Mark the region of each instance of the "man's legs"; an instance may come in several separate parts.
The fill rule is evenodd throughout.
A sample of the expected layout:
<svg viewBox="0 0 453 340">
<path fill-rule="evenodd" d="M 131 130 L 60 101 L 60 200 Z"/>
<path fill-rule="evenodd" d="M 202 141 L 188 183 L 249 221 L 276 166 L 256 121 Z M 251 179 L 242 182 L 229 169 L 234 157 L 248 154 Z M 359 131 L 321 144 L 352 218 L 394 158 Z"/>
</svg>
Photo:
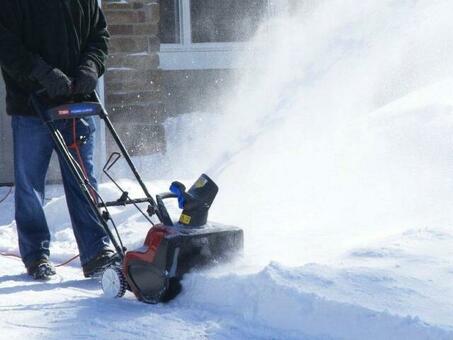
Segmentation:
<svg viewBox="0 0 453 340">
<path fill-rule="evenodd" d="M 79 186 L 64 160 L 60 156 L 60 165 L 68 208 L 70 213 L 73 228 L 80 252 L 80 258 L 82 265 L 93 259 L 105 248 L 109 246 L 109 240 L 101 224 L 82 194 Z M 83 142 L 78 144 L 78 151 L 73 148 L 70 149 L 71 153 L 80 165 L 82 159 L 83 168 L 91 184 L 97 189 L 97 185 L 94 173 L 93 157 L 94 145 L 94 129 L 95 131 L 94 119 L 92 117 L 82 120 L 76 120 L 76 127 L 74 131 L 74 120 L 66 121 L 66 126 L 60 129 L 68 146 L 72 144 L 81 137 Z"/>
<path fill-rule="evenodd" d="M 33 117 L 12 116 L 12 120 L 14 151 L 15 195 L 15 215 L 17 227 L 19 243 L 19 247 L 23 262 L 27 268 L 34 262 L 42 258 L 48 258 L 49 252 L 50 235 L 42 206 L 44 198 L 45 177 L 49 164 L 53 148 L 53 145 L 47 128 L 40 119 Z"/>
</svg>

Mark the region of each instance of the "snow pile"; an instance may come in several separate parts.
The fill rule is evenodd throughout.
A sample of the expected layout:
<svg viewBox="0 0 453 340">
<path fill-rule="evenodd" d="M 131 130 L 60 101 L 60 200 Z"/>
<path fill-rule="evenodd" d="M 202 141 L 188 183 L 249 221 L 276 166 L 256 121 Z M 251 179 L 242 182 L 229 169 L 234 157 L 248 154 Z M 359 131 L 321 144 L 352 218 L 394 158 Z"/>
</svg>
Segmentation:
<svg viewBox="0 0 453 340">
<path fill-rule="evenodd" d="M 288 270 L 272 262 L 271 264 L 258 273 L 249 275 L 233 275 L 216 278 L 208 278 L 203 275 L 193 276 L 185 281 L 187 292 L 185 297 L 191 304 L 195 303 L 197 308 L 212 310 L 222 314 L 224 318 L 238 318 L 257 327 L 266 327 L 280 330 L 282 337 L 289 338 L 360 339 L 447 339 L 453 337 L 453 332 L 444 331 L 421 322 L 418 318 L 406 317 L 400 317 L 384 312 L 377 312 L 354 304 L 330 301 L 315 294 L 307 293 L 303 288 L 307 281 L 318 286 L 335 289 L 335 281 L 308 276 L 303 270 Z M 184 306 L 184 296 L 180 305 Z"/>
</svg>

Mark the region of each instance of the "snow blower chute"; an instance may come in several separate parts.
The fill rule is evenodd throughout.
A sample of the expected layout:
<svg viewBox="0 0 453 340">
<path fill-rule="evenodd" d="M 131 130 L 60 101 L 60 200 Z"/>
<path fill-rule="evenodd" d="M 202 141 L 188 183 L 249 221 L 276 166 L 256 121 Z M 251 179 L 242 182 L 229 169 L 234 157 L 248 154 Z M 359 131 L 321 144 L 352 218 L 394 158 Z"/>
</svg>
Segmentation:
<svg viewBox="0 0 453 340">
<path fill-rule="evenodd" d="M 180 282 L 184 274 L 195 268 L 229 259 L 243 249 L 243 231 L 236 227 L 208 222 L 208 211 L 218 191 L 217 185 L 206 175 L 202 174 L 194 184 L 187 191 L 183 184 L 175 181 L 171 184 L 169 192 L 157 195 L 153 198 L 135 167 L 126 149 L 115 130 L 107 113 L 97 95 L 94 91 L 91 95 L 60 102 L 51 101 L 41 92 L 30 97 L 33 107 L 47 125 L 55 143 L 57 151 L 68 165 L 90 207 L 98 217 L 118 254 L 118 261 L 104 270 L 101 276 L 101 283 L 105 294 L 114 297 L 122 297 L 128 289 L 140 300 L 147 303 L 156 303 L 169 300 L 177 295 L 181 289 Z M 103 120 L 120 151 L 112 153 L 102 170 L 120 191 L 120 197 L 114 201 L 105 201 L 87 179 L 81 167 L 70 151 L 61 133 L 55 125 L 56 121 L 68 119 L 83 119 L 90 116 L 96 116 Z M 146 236 L 143 246 L 136 250 L 128 251 L 124 246 L 115 224 L 109 211 L 109 207 L 125 206 L 133 204 L 150 223 L 151 227 Z M 122 155 L 144 193 L 144 197 L 134 198 L 115 181 L 109 171 Z M 163 201 L 171 198 L 177 199 L 179 208 L 183 210 L 178 221 L 174 223 Z M 146 204 L 146 212 L 140 205 Z"/>
</svg>

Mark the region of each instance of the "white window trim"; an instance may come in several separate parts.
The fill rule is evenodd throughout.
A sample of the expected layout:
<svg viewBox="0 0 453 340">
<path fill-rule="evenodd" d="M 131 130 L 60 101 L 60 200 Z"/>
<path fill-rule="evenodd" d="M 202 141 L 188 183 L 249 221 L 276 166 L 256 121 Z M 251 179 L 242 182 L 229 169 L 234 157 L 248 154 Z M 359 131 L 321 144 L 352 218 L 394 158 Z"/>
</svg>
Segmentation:
<svg viewBox="0 0 453 340">
<path fill-rule="evenodd" d="M 178 0 L 180 11 L 179 15 L 180 33 L 180 39 L 181 43 L 175 44 L 161 44 L 159 53 L 160 63 L 160 69 L 167 70 L 221 69 L 230 68 L 235 68 L 243 66 L 235 58 L 237 52 L 245 49 L 250 45 L 245 42 L 209 43 L 191 43 L 191 25 L 190 0 Z M 286 8 L 287 0 L 268 0 L 268 17 L 276 15 Z"/>
</svg>

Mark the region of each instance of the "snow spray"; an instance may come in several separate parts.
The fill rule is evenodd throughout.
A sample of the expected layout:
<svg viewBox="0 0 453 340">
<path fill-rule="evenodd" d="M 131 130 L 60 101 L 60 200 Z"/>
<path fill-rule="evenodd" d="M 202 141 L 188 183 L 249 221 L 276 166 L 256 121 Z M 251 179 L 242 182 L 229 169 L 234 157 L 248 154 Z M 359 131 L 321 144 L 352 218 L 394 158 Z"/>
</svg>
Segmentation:
<svg viewBox="0 0 453 340">
<path fill-rule="evenodd" d="M 452 107 L 452 84 L 450 79 L 453 69 L 453 43 L 451 13 L 453 9 L 451 1 L 342 1 L 311 2 L 288 15 L 272 18 L 264 23 L 247 50 L 236 57 L 244 67 L 238 69 L 237 83 L 225 96 L 223 113 L 196 113 L 168 121 L 169 150 L 166 156 L 173 166 L 172 176 L 186 178 L 205 171 L 219 184 L 220 192 L 211 214 L 212 219 L 239 225 L 245 229 L 246 255 L 251 262 L 279 261 L 289 265 L 298 265 L 311 261 L 327 261 L 352 246 L 365 240 L 411 227 L 452 224 L 453 183 L 450 179 L 453 168 Z"/>
</svg>

